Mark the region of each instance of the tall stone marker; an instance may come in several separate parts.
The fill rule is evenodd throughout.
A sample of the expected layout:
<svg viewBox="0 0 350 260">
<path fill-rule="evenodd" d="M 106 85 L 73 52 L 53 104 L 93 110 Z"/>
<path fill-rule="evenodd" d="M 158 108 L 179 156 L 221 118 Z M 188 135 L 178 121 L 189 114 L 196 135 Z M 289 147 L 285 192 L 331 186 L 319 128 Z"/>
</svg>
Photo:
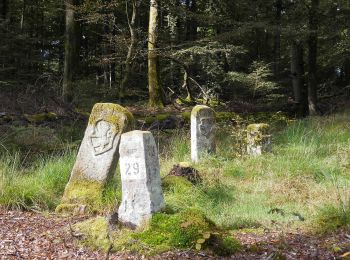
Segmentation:
<svg viewBox="0 0 350 260">
<path fill-rule="evenodd" d="M 247 126 L 247 151 L 248 155 L 258 156 L 268 152 L 271 152 L 272 149 L 271 144 L 271 136 L 269 132 L 270 128 L 268 124 L 252 124 Z"/>
<path fill-rule="evenodd" d="M 202 105 L 198 105 L 193 108 L 191 115 L 191 157 L 193 162 L 198 162 L 201 158 L 207 154 L 215 153 L 216 148 L 215 137 L 215 114 L 214 110 L 206 106 Z"/>
<path fill-rule="evenodd" d="M 83 213 L 87 207 L 93 209 L 100 205 L 101 201 L 103 188 L 106 182 L 115 172 L 119 157 L 119 146 L 121 135 L 124 132 L 132 129 L 134 121 L 131 113 L 126 109 L 119 105 L 110 103 L 96 103 L 92 110 L 86 130 L 68 183 L 65 190 L 61 203 L 55 211 L 61 212 L 78 213 Z"/>
<path fill-rule="evenodd" d="M 120 154 L 120 166 L 122 185 L 122 202 L 118 211 L 118 220 L 122 223 L 133 228 L 140 226 L 144 223 L 156 212 L 160 210 L 164 207 L 164 202 L 161 184 L 159 160 L 157 148 L 152 133 L 147 131 L 132 131 L 122 135 L 121 142 L 119 150 Z"/>
</svg>

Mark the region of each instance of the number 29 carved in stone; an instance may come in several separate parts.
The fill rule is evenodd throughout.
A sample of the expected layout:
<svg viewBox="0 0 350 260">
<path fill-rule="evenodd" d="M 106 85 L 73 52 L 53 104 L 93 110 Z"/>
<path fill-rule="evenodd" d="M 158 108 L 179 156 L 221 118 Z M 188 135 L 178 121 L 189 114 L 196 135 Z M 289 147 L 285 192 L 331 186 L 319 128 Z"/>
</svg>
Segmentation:
<svg viewBox="0 0 350 260">
<path fill-rule="evenodd" d="M 138 175 L 140 170 L 139 163 L 126 163 L 126 170 L 125 174 L 129 176 L 133 174 L 134 175 Z"/>
</svg>

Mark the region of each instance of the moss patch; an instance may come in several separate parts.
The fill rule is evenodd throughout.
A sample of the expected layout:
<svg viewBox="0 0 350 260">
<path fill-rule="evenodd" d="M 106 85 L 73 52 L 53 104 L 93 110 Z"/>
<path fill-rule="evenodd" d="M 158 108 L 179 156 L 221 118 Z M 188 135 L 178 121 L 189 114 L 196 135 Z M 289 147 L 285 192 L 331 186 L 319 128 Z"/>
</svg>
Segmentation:
<svg viewBox="0 0 350 260">
<path fill-rule="evenodd" d="M 92 213 L 98 211 L 101 207 L 103 203 L 102 199 L 103 187 L 104 187 L 103 183 L 92 181 L 77 179 L 79 180 L 73 180 L 67 185 L 60 205 L 56 208 L 56 212 L 63 213 L 73 213 L 79 209 L 77 208 L 85 207 L 84 212 L 90 212 Z"/>
<path fill-rule="evenodd" d="M 31 115 L 28 114 L 24 114 L 24 117 L 31 123 L 41 123 L 43 122 L 57 119 L 57 114 L 53 113 L 54 112 L 50 112 L 48 113 L 43 113 Z"/>
<path fill-rule="evenodd" d="M 187 210 L 174 214 L 157 213 L 152 218 L 147 226 L 137 231 L 133 231 L 123 228 L 116 231 L 111 231 L 108 237 L 108 224 L 105 218 L 100 217 L 77 224 L 73 227 L 85 235 L 82 243 L 97 249 L 102 249 L 106 250 L 110 244 L 113 244 L 113 250 L 118 251 L 127 251 L 140 254 L 152 255 L 177 248 L 181 249 L 195 247 L 201 245 L 200 249 L 210 249 L 221 255 L 225 255 L 230 254 L 239 250 L 239 242 L 233 238 L 219 232 L 213 223 L 206 218 L 203 213 L 195 209 L 187 209 Z"/>
<path fill-rule="evenodd" d="M 144 118 L 146 124 L 151 124 L 158 121 L 158 122 L 162 122 L 169 118 L 171 114 L 167 113 L 163 113 L 165 114 L 159 114 L 151 116 L 146 116 L 145 119 Z"/>
<path fill-rule="evenodd" d="M 162 186 L 165 191 L 175 191 L 173 190 L 185 192 L 191 189 L 192 189 L 192 184 L 190 181 L 183 177 L 179 176 L 168 175 L 162 179 Z"/>
</svg>

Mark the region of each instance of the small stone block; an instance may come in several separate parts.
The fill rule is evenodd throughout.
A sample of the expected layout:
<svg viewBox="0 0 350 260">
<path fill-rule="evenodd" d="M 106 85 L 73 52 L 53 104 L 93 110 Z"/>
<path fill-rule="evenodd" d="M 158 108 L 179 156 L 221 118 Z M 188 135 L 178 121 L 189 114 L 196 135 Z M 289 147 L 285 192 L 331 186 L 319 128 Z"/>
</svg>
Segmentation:
<svg viewBox="0 0 350 260">
<path fill-rule="evenodd" d="M 119 150 L 120 154 L 120 168 L 122 184 L 122 202 L 118 211 L 118 220 L 125 225 L 133 228 L 141 226 L 151 217 L 153 213 L 160 211 L 164 206 L 164 200 L 161 184 L 159 160 L 157 148 L 155 141 L 151 132 L 145 131 L 132 131 L 122 135 L 121 142 Z"/>
<path fill-rule="evenodd" d="M 202 105 L 198 105 L 193 108 L 191 115 L 191 158 L 193 162 L 199 162 L 202 157 L 208 154 L 212 154 L 216 152 L 215 133 L 215 114 L 214 110 L 206 106 Z"/>
<path fill-rule="evenodd" d="M 272 152 L 271 141 L 270 128 L 268 124 L 252 124 L 247 126 L 247 151 L 248 155 L 258 156 L 268 152 Z"/>
</svg>

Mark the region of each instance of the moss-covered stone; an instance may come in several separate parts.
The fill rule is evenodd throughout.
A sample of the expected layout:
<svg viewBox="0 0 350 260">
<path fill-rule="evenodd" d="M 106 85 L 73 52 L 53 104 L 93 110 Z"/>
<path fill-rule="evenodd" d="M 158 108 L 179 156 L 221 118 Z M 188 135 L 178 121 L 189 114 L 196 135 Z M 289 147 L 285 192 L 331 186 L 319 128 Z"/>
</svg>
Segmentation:
<svg viewBox="0 0 350 260">
<path fill-rule="evenodd" d="M 249 132 L 254 133 L 258 132 L 265 135 L 269 133 L 270 126 L 269 125 L 264 123 L 259 123 L 261 124 L 252 124 L 248 125 L 247 130 Z"/>
<path fill-rule="evenodd" d="M 163 113 L 165 114 L 159 114 L 151 116 L 148 116 L 144 118 L 145 123 L 147 124 L 151 124 L 158 121 L 158 122 L 162 122 L 166 120 L 170 117 L 171 114 L 167 113 Z"/>
<path fill-rule="evenodd" d="M 272 151 L 271 150 L 271 137 L 269 133 L 270 129 L 270 125 L 263 123 L 259 124 L 254 124 L 248 125 L 247 130 L 247 148 L 248 154 L 253 155 L 260 155 L 263 153 Z"/>
<path fill-rule="evenodd" d="M 84 207 L 86 212 L 93 212 L 100 211 L 102 207 L 103 192 L 106 183 L 114 174 L 117 163 L 117 157 L 115 156 L 118 150 L 120 137 L 117 139 L 116 135 L 120 135 L 124 132 L 132 129 L 134 125 L 134 119 L 131 113 L 126 109 L 116 104 L 108 103 L 97 103 L 93 108 L 90 116 L 88 125 L 85 136 L 79 150 L 76 162 L 73 168 L 69 182 L 66 187 L 60 206 L 56 207 L 58 212 L 68 212 L 73 209 L 73 213 L 81 210 L 75 210 L 74 204 L 78 209 Z M 97 141 L 97 147 L 101 147 L 104 149 L 96 150 L 92 139 L 102 139 L 108 135 L 109 137 L 104 142 L 102 147 Z M 105 130 L 96 131 L 100 122 L 104 124 L 109 123 Z"/>
<path fill-rule="evenodd" d="M 121 121 L 119 115 L 123 113 L 126 117 L 125 127 L 125 131 L 131 130 L 133 128 L 134 124 L 134 118 L 132 114 L 125 108 L 117 104 L 109 103 L 97 103 L 93 108 L 91 114 L 90 113 L 89 124 L 91 125 L 95 125 L 98 121 L 103 119 L 105 121 L 110 123 L 114 126 L 116 127 L 114 131 L 118 131 L 122 130 L 120 126 Z"/>
<path fill-rule="evenodd" d="M 24 114 L 24 117 L 31 123 L 41 123 L 43 122 L 57 119 L 57 114 L 53 113 L 54 112 L 50 112 L 48 113 L 43 113 L 31 115 L 27 114 Z"/>
</svg>

